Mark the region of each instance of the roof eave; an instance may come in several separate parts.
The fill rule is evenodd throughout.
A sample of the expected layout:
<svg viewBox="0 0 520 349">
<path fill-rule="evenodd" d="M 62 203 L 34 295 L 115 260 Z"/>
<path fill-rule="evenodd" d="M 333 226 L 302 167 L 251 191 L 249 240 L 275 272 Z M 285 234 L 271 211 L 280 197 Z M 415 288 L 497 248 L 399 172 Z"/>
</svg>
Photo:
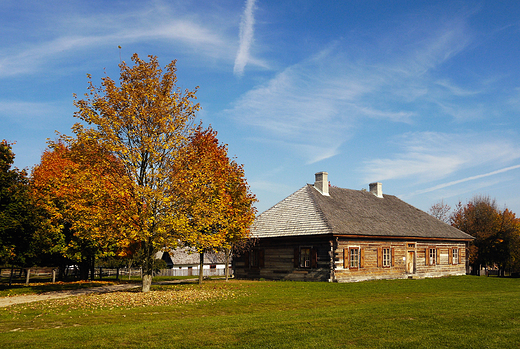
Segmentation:
<svg viewBox="0 0 520 349">
<path fill-rule="evenodd" d="M 475 239 L 474 237 L 470 238 L 462 238 L 440 237 L 429 237 L 407 236 L 399 236 L 379 235 L 375 235 L 341 234 L 332 234 L 336 237 L 349 238 L 353 238 L 360 239 L 358 238 L 377 239 L 381 239 L 404 240 L 412 240 L 435 241 L 444 241 L 448 240 L 453 241 L 470 242 Z"/>
</svg>

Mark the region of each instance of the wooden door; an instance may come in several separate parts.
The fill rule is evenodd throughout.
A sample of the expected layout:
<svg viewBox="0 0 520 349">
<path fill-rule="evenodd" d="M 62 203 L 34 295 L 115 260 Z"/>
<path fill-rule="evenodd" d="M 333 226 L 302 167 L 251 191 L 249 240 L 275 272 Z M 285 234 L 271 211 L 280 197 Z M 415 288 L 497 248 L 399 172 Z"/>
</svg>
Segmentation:
<svg viewBox="0 0 520 349">
<path fill-rule="evenodd" d="M 406 268 L 406 272 L 410 274 L 414 274 L 415 272 L 415 251 L 408 251 L 407 253 Z"/>
</svg>

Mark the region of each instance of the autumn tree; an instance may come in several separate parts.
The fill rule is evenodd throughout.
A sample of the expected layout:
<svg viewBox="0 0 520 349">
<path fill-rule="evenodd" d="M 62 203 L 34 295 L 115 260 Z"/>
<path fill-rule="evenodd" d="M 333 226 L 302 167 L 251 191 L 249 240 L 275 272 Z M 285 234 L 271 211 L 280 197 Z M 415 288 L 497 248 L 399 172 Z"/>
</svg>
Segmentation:
<svg viewBox="0 0 520 349">
<path fill-rule="evenodd" d="M 32 171 L 31 186 L 36 205 L 41 209 L 41 223 L 36 236 L 41 250 L 52 256 L 57 256 L 61 263 L 61 273 L 66 260 L 80 265 L 81 278 L 87 279 L 89 270 L 93 269 L 94 262 L 97 257 L 124 253 L 126 241 L 115 237 L 133 229 L 133 224 L 131 215 L 133 206 L 128 193 L 131 186 L 122 175 L 124 170 L 119 161 L 95 142 L 80 144 L 69 138 L 65 137 L 57 142 L 51 142 L 50 147 L 43 153 L 41 161 Z M 65 145 L 66 140 L 69 144 Z"/>
<path fill-rule="evenodd" d="M 210 128 L 204 129 L 199 126 L 186 147 L 182 149 L 181 155 L 176 163 L 177 180 L 173 185 L 173 191 L 178 208 L 177 217 L 182 224 L 180 231 L 180 238 L 186 245 L 196 249 L 200 254 L 199 282 L 202 282 L 204 253 L 212 251 L 226 251 L 226 262 L 229 262 L 229 252 L 234 245 L 249 237 L 249 229 L 255 218 L 255 209 L 252 204 L 257 200 L 250 191 L 244 175 L 243 167 L 228 157 L 227 146 L 219 143 L 216 132 Z"/>
<path fill-rule="evenodd" d="M 151 286 L 155 253 L 162 248 L 176 246 L 179 227 L 175 219 L 177 210 L 172 192 L 171 184 L 177 180 L 174 166 L 178 158 L 180 149 L 185 145 L 192 129 L 192 122 L 200 105 L 194 103 L 196 89 L 183 91 L 176 86 L 176 61 L 172 61 L 163 72 L 155 56 L 149 56 L 149 62 L 144 61 L 134 54 L 132 58 L 134 65 L 129 67 L 124 61 L 119 65 L 120 71 L 119 85 L 109 77 L 103 78 L 100 87 L 95 87 L 90 76 L 88 90 L 84 99 L 75 99 L 75 106 L 79 109 L 74 115 L 87 125 L 76 124 L 73 129 L 79 143 L 94 141 L 120 160 L 124 170 L 123 175 L 133 184 L 130 193 L 135 209 L 134 230 L 126 233 L 129 239 L 138 240 L 144 257 L 143 264 L 143 292 L 148 292 Z"/>
<path fill-rule="evenodd" d="M 506 209 L 500 213 L 500 226 L 498 239 L 502 240 L 500 246 L 501 248 L 498 252 L 497 262 L 503 272 L 507 268 L 508 268 L 517 272 L 520 271 L 520 218 L 517 218 L 515 214 L 508 209 Z"/>
<path fill-rule="evenodd" d="M 441 201 L 431 206 L 430 210 L 429 211 L 430 215 L 446 223 L 450 223 L 450 214 L 451 208 L 447 203 L 446 205 L 442 199 Z"/>
<path fill-rule="evenodd" d="M 32 247 L 33 235 L 36 224 L 36 213 L 34 209 L 29 191 L 27 174 L 25 170 L 19 170 L 16 168 L 12 168 L 15 156 L 12 150 L 12 145 L 3 139 L 0 143 L 0 265 L 3 264 L 17 265 L 21 266 L 30 263 L 30 259 L 33 255 L 31 248 Z"/>
<path fill-rule="evenodd" d="M 469 255 L 469 261 L 476 271 L 481 266 L 497 265 L 500 269 L 502 274 L 506 268 L 518 267 L 520 245 L 519 241 L 520 231 L 520 221 L 509 209 L 500 210 L 495 201 L 485 196 L 476 196 L 465 205 L 459 204 L 451 216 L 451 224 L 455 227 L 475 237 L 475 240 L 470 244 Z"/>
</svg>

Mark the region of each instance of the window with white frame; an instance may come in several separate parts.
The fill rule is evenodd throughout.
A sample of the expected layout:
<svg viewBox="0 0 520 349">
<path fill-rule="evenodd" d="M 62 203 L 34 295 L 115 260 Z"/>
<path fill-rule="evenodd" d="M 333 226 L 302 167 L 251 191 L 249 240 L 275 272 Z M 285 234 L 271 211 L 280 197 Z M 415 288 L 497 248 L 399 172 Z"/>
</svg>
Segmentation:
<svg viewBox="0 0 520 349">
<path fill-rule="evenodd" d="M 436 263 L 436 249 L 434 248 L 430 248 L 429 251 L 429 265 L 435 265 Z"/>
<path fill-rule="evenodd" d="M 349 251 L 349 266 L 351 269 L 355 269 L 359 268 L 359 248 L 350 248 Z"/>
<path fill-rule="evenodd" d="M 452 253 L 452 264 L 458 264 L 459 262 L 459 252 L 457 248 L 453 248 Z"/>
<path fill-rule="evenodd" d="M 391 249 L 389 248 L 383 248 L 382 251 L 383 263 L 383 267 L 390 267 L 391 265 Z"/>
</svg>

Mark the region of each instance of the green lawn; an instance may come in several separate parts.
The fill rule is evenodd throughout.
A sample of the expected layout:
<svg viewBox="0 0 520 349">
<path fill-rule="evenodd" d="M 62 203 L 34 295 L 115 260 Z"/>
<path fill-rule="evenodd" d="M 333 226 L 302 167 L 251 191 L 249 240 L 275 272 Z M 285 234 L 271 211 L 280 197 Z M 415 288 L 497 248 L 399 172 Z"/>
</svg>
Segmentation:
<svg viewBox="0 0 520 349">
<path fill-rule="evenodd" d="M 155 286 L 154 291 L 146 295 L 133 291 L 111 294 L 81 297 L 0 308 L 0 342 L 2 348 L 42 347 L 47 348 L 110 348 L 125 347 L 148 348 L 198 348 L 203 347 L 226 348 L 332 348 L 336 347 L 369 348 L 379 347 L 390 348 L 520 348 L 520 279 L 464 276 L 437 279 L 379 281 L 343 284 L 292 282 L 242 281 L 207 281 L 201 286 L 192 284 Z"/>
</svg>

